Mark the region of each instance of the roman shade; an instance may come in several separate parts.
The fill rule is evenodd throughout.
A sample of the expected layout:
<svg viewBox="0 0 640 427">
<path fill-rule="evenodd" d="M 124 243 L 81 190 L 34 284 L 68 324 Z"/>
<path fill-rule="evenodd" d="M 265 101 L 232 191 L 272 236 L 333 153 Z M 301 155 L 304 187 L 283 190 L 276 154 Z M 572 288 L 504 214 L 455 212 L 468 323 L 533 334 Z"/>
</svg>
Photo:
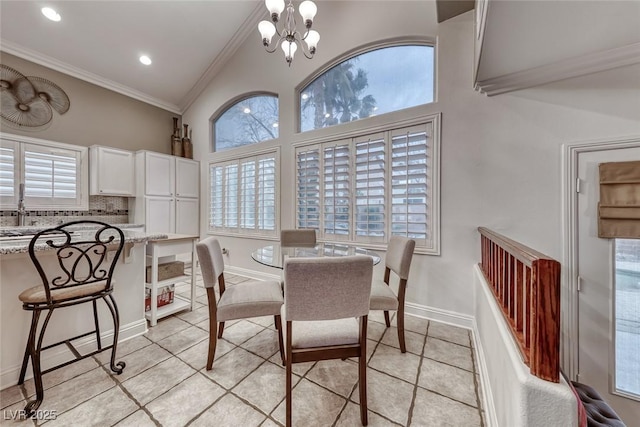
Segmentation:
<svg viewBox="0 0 640 427">
<path fill-rule="evenodd" d="M 603 238 L 640 238 L 640 161 L 631 161 L 629 162 L 621 162 L 601 163 L 599 167 L 600 187 L 600 199 L 598 207 L 598 237 Z"/>
</svg>

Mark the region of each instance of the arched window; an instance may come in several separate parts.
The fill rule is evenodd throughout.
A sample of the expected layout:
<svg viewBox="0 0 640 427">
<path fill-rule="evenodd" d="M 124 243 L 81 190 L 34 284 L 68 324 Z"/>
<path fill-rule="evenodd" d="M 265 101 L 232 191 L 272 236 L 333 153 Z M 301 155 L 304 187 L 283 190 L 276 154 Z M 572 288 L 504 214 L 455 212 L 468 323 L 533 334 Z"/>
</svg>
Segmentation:
<svg viewBox="0 0 640 427">
<path fill-rule="evenodd" d="M 278 127 L 279 105 L 277 96 L 269 94 L 259 94 L 248 96 L 234 102 L 214 118 L 213 123 L 213 151 L 217 152 L 277 138 L 279 137 Z"/>
<path fill-rule="evenodd" d="M 434 47 L 429 45 L 412 44 L 390 46 L 368 51 L 349 58 L 335 65 L 315 78 L 299 92 L 300 109 L 299 128 L 302 132 L 331 126 L 433 102 L 434 98 Z"/>
</svg>

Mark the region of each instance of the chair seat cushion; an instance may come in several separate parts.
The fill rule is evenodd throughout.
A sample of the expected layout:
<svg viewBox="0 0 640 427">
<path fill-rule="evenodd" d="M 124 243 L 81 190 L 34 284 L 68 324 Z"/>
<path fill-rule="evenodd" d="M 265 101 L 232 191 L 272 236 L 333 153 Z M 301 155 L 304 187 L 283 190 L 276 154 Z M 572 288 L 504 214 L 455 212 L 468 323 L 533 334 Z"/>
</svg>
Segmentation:
<svg viewBox="0 0 640 427">
<path fill-rule="evenodd" d="M 398 300 L 392 289 L 382 280 L 373 280 L 370 299 L 370 310 L 397 310 L 398 306 Z"/>
<path fill-rule="evenodd" d="M 58 302 L 82 298 L 104 291 L 107 286 L 107 280 L 101 281 L 89 284 L 70 287 L 64 287 L 57 289 L 51 289 L 51 297 L 54 302 Z M 43 285 L 39 285 L 27 289 L 20 294 L 18 298 L 24 303 L 39 304 L 45 303 L 47 302 L 45 289 Z M 112 281 L 112 286 L 115 285 L 115 281 Z"/>
<path fill-rule="evenodd" d="M 270 315 L 279 315 L 281 307 L 284 301 L 281 287 L 279 282 L 273 281 L 251 281 L 241 283 L 227 287 L 220 298 L 217 308 L 217 321 L 224 321 L 252 317 L 256 317 Z"/>
<path fill-rule="evenodd" d="M 359 340 L 359 323 L 357 318 L 347 318 L 345 319 L 315 321 L 297 321 L 293 322 L 292 333 L 292 349 L 298 349 L 311 348 L 338 345 L 358 344 Z M 285 309 L 283 305 L 282 312 L 283 337 L 286 337 Z"/>
</svg>

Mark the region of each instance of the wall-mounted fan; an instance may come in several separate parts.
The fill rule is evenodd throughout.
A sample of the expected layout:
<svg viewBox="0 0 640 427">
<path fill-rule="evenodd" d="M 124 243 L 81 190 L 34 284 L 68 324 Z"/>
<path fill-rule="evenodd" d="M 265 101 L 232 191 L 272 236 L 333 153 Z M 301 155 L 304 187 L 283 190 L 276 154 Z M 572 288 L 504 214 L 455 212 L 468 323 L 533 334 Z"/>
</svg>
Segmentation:
<svg viewBox="0 0 640 427">
<path fill-rule="evenodd" d="M 49 123 L 53 117 L 52 108 L 60 114 L 66 113 L 70 107 L 70 100 L 64 91 L 56 84 L 43 78 L 23 75 L 13 68 L 0 64 L 0 115 L 2 119 L 13 125 L 32 128 L 43 126 Z"/>
</svg>

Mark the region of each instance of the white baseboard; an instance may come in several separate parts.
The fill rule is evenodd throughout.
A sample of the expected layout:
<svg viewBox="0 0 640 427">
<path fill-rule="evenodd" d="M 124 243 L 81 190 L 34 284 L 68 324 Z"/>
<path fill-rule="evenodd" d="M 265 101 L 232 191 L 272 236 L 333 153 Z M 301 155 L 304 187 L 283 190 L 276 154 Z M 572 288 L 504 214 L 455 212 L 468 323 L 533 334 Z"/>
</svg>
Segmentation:
<svg viewBox="0 0 640 427">
<path fill-rule="evenodd" d="M 477 364 L 480 377 L 480 386 L 482 389 L 482 406 L 485 416 L 485 422 L 487 427 L 498 427 L 498 424 L 493 396 L 491 391 L 487 365 L 486 362 L 484 350 L 480 339 L 476 321 L 473 319 L 472 337 L 474 346 L 476 350 Z"/>
<path fill-rule="evenodd" d="M 225 272 L 229 273 L 243 276 L 251 278 L 257 280 L 272 280 L 281 281 L 281 275 L 277 274 L 273 274 L 260 272 L 253 270 L 232 266 L 225 266 Z"/>
<path fill-rule="evenodd" d="M 147 324 L 146 319 L 142 319 L 120 327 L 119 344 L 147 332 Z M 41 363 L 44 368 L 57 365 L 66 361 L 70 360 L 70 352 L 66 347 L 60 346 L 55 352 L 49 351 L 43 351 Z M 0 390 L 16 385 L 18 382 L 21 365 L 15 365 L 0 373 Z M 74 347 L 82 354 L 95 347 L 96 340 L 94 335 L 74 341 Z M 101 338 L 103 345 L 109 345 L 113 338 L 113 330 L 101 333 Z M 25 379 L 33 378 L 29 362 L 29 368 Z"/>
<path fill-rule="evenodd" d="M 455 312 L 407 302 L 405 305 L 405 313 L 411 315 L 448 324 L 459 327 L 472 330 L 475 319 L 471 316 Z"/>
</svg>

